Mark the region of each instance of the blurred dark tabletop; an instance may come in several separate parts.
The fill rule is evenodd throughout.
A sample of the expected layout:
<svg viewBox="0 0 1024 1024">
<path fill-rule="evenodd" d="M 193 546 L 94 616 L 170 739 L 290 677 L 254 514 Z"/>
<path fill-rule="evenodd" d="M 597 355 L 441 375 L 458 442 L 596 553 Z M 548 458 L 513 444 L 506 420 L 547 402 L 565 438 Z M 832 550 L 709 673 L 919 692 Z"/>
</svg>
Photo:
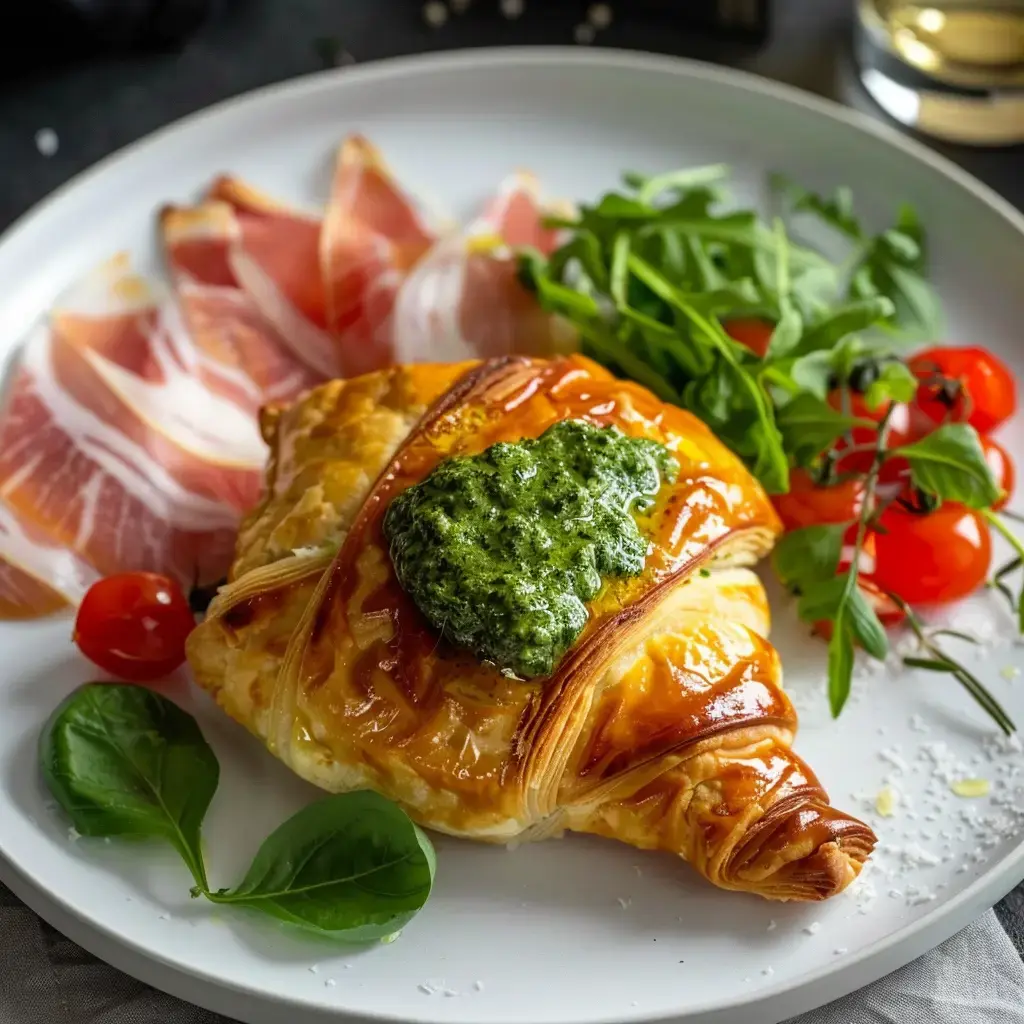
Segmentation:
<svg viewBox="0 0 1024 1024">
<path fill-rule="evenodd" d="M 22 64 L 34 65 L 34 70 L 11 72 L 10 62 L 0 58 L 0 231 L 55 188 L 106 155 L 164 125 L 225 98 L 265 84 L 322 69 L 342 54 L 358 63 L 395 55 L 473 46 L 571 44 L 585 4 L 558 0 L 524 0 L 525 13 L 513 21 L 500 16 L 497 0 L 474 0 L 467 11 L 435 29 L 425 24 L 422 0 L 222 0 L 197 34 L 179 51 L 115 56 L 56 63 L 45 35 L 19 37 L 17 9 L 24 0 L 0 2 L 0 55 L 16 46 Z M 627 15 L 629 0 L 611 3 L 616 18 L 595 44 L 687 56 L 743 68 L 835 99 L 887 120 L 857 84 L 849 57 L 854 0 L 776 0 L 771 38 L 759 47 L 702 34 L 673 24 L 672 19 L 645 20 Z M 929 143 L 1024 209 L 1024 148 L 980 150 Z M 1024 956 L 1024 885 L 996 909 Z M 42 128 L 54 131 L 59 145 L 53 156 L 42 155 L 35 139 Z"/>
</svg>

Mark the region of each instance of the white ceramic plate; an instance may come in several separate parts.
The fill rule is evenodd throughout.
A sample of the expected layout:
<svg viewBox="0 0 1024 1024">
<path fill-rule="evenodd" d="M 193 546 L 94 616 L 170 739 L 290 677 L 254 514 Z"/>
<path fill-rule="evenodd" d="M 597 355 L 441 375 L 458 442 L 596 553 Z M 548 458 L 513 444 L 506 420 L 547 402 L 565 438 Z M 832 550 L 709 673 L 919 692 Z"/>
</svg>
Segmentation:
<svg viewBox="0 0 1024 1024">
<path fill-rule="evenodd" d="M 68 621 L 0 627 L 0 823 L 0 877 L 45 918 L 102 957 L 158 987 L 248 1022 L 310 1022 L 336 1016 L 426 1022 L 569 1024 L 670 1019 L 766 1024 L 833 999 L 892 970 L 950 935 L 1024 878 L 1024 754 L 993 745 L 993 727 L 951 679 L 887 671 L 857 681 L 857 697 L 837 724 L 828 719 L 821 691 L 825 648 L 807 639 L 779 598 L 775 634 L 804 723 L 798 744 L 837 802 L 875 822 L 883 844 L 862 885 L 824 906 L 785 906 L 711 889 L 676 860 L 574 837 L 512 852 L 439 838 L 437 892 L 394 945 L 349 950 L 302 938 L 265 923 L 189 900 L 187 876 L 174 854 L 150 847 L 72 841 L 36 777 L 35 747 L 41 723 L 61 696 L 92 674 L 70 645 Z M 557 195 L 590 198 L 627 168 L 651 171 L 724 159 L 736 165 L 741 200 L 758 200 L 765 171 L 781 170 L 814 187 L 850 184 L 865 215 L 880 221 L 905 197 L 914 200 L 933 238 L 934 274 L 949 312 L 949 337 L 991 345 L 1022 371 L 1024 220 L 988 190 L 921 147 L 845 110 L 766 81 L 683 61 L 625 54 L 547 49 L 491 51 L 396 61 L 304 79 L 235 100 L 157 134 L 78 178 L 22 221 L 0 242 L 0 337 L 9 349 L 74 276 L 123 246 L 153 260 L 153 214 L 159 203 L 189 198 L 217 172 L 230 170 L 288 198 L 322 200 L 334 145 L 345 132 L 361 129 L 383 147 L 399 171 L 466 213 L 513 166 L 529 165 Z M 222 763 L 222 782 L 208 821 L 211 882 L 226 885 L 240 874 L 260 839 L 313 793 L 198 696 L 188 698 Z M 954 611 L 958 621 L 989 636 L 977 671 L 1024 724 L 1024 683 L 1007 679 L 1024 660 L 1007 613 L 984 595 Z M 949 780 L 970 774 L 992 779 L 992 796 L 967 802 L 951 794 Z M 870 808 L 886 778 L 904 797 L 895 817 L 879 820 Z"/>
</svg>

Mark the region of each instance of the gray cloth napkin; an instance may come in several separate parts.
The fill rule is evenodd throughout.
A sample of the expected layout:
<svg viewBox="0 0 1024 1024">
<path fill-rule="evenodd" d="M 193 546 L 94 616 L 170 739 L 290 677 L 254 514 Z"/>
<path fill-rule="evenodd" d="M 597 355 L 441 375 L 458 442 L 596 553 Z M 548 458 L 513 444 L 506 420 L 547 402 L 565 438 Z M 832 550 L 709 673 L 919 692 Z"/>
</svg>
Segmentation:
<svg viewBox="0 0 1024 1024">
<path fill-rule="evenodd" d="M 0 969 L 0 1024 L 156 1024 L 230 1024 L 228 1019 L 154 990 L 94 958 L 44 922 L 0 884 L 0 935 L 2 939 L 2 965 Z M 788 1024 L 1024 1024 L 1024 964 L 994 913 L 988 912 L 967 928 L 925 956 L 863 990 L 795 1019 Z M 1024 891 L 1018 890 L 1018 897 L 1024 906 Z"/>
</svg>

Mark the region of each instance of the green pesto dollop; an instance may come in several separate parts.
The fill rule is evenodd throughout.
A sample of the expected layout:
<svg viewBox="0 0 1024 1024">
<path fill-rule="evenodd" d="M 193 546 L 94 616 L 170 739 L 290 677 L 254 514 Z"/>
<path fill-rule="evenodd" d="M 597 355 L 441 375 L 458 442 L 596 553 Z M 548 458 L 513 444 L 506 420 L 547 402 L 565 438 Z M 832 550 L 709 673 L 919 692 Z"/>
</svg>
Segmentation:
<svg viewBox="0 0 1024 1024">
<path fill-rule="evenodd" d="M 597 594 L 606 578 L 635 576 L 643 570 L 648 543 L 631 513 L 649 510 L 663 480 L 675 480 L 679 465 L 665 447 L 655 441 L 628 437 L 613 427 L 601 428 L 572 419 L 554 424 L 538 438 L 494 445 L 478 455 L 445 459 L 428 477 L 396 497 L 385 514 L 384 529 L 399 582 L 431 624 L 449 641 L 521 678 L 548 676 L 582 630 L 588 618 L 586 603 Z"/>
</svg>

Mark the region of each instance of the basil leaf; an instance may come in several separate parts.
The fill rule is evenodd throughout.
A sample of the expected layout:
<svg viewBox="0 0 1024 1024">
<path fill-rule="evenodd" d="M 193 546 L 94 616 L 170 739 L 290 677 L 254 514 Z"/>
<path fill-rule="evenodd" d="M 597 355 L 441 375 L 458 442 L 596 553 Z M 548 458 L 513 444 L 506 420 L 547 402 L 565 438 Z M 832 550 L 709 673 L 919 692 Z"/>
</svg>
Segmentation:
<svg viewBox="0 0 1024 1024">
<path fill-rule="evenodd" d="M 835 576 L 841 557 L 844 539 L 849 523 L 820 524 L 793 530 L 786 533 L 775 546 L 772 556 L 773 567 L 786 587 L 801 586 L 807 583 L 831 579 Z"/>
<path fill-rule="evenodd" d="M 833 624 L 833 631 L 828 648 L 828 686 L 830 709 L 834 719 L 840 715 L 851 691 L 854 659 L 854 648 L 853 639 L 843 614 L 839 613 Z"/>
<path fill-rule="evenodd" d="M 849 430 L 856 426 L 873 426 L 870 421 L 846 415 L 834 409 L 825 401 L 808 392 L 797 395 L 777 412 L 776 419 L 786 449 L 792 456 L 797 465 L 805 467 Z"/>
<path fill-rule="evenodd" d="M 193 718 L 168 699 L 147 688 L 123 684 L 91 683 L 76 690 L 59 705 L 42 731 L 39 760 L 46 785 L 80 834 L 100 837 L 126 836 L 163 838 L 177 848 L 198 886 L 207 886 L 200 839 L 202 822 L 219 781 L 219 764 Z"/>
<path fill-rule="evenodd" d="M 809 392 L 823 402 L 830 389 L 833 371 L 830 353 L 822 350 L 799 357 L 792 362 L 790 369 L 790 377 L 798 387 Z"/>
<path fill-rule="evenodd" d="M 833 309 L 822 319 L 808 327 L 804 334 L 799 347 L 800 354 L 833 348 L 838 341 L 846 336 L 866 329 L 877 324 L 893 314 L 894 306 L 890 300 L 882 295 L 844 304 Z"/>
<path fill-rule="evenodd" d="M 332 796 L 307 806 L 275 830 L 262 844 L 241 884 L 234 889 L 204 893 L 214 903 L 246 906 L 293 924 L 329 934 L 344 941 L 363 942 L 392 937 L 423 907 L 431 891 L 437 864 L 431 842 L 400 808 L 373 792 L 363 791 Z"/>
<path fill-rule="evenodd" d="M 987 508 L 999 500 L 1000 491 L 985 460 L 976 430 L 968 424 L 944 424 L 918 442 L 895 450 L 910 463 L 912 479 L 915 486 L 943 500 L 956 501 L 974 508 Z"/>
</svg>

